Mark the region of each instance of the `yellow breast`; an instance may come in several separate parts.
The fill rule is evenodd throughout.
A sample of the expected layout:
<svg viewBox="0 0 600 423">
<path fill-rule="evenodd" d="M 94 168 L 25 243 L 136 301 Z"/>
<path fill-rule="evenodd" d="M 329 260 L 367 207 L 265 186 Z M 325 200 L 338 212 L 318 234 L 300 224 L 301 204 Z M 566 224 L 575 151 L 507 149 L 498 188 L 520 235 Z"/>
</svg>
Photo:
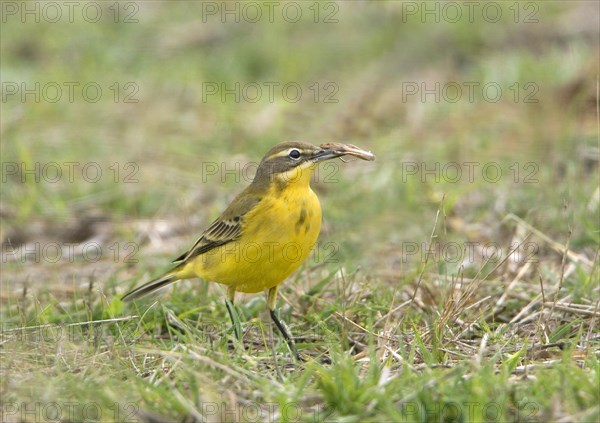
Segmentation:
<svg viewBox="0 0 600 423">
<path fill-rule="evenodd" d="M 204 279 L 235 287 L 236 291 L 252 293 L 271 288 L 281 283 L 297 269 L 308 257 L 320 233 L 322 214 L 319 199 L 309 186 L 309 179 L 313 169 L 304 169 L 303 174 L 296 174 L 296 179 L 289 179 L 291 175 L 285 175 L 286 180 L 273 181 L 267 194 L 263 196 L 259 204 L 245 216 L 240 240 L 224 245 L 198 257 L 193 263 L 193 273 Z"/>
</svg>

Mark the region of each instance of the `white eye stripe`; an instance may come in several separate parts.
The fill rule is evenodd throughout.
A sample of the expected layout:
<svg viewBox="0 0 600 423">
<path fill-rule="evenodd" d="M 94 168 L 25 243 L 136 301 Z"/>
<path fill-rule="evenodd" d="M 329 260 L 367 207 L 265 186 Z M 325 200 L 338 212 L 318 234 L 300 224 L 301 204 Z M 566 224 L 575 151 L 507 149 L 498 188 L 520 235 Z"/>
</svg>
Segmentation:
<svg viewBox="0 0 600 423">
<path fill-rule="evenodd" d="M 297 160 L 302 157 L 302 151 L 297 148 L 288 148 L 290 149 L 283 150 L 266 158 L 266 160 L 270 160 L 281 157 L 292 158 L 294 157 L 290 157 L 290 153 L 295 150 L 296 151 L 301 154 L 298 158 L 294 159 Z"/>
</svg>

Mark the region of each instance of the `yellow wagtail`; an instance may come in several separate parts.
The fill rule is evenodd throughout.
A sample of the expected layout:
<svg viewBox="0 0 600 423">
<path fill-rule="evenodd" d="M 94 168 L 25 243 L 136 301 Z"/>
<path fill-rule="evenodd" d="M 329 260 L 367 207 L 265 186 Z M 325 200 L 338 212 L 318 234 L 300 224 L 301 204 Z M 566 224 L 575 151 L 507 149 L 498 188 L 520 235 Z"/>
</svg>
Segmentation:
<svg viewBox="0 0 600 423">
<path fill-rule="evenodd" d="M 190 250 L 173 261 L 175 267 L 157 278 L 126 294 L 124 300 L 135 299 L 155 291 L 179 280 L 197 277 L 226 285 L 228 290 L 227 308 L 237 337 L 241 336 L 234 317 L 233 302 L 236 291 L 252 294 L 267 289 L 267 305 L 272 319 L 297 359 L 302 360 L 284 323 L 280 320 L 276 307 L 277 287 L 305 261 L 317 240 L 320 231 L 322 215 L 319 199 L 310 187 L 310 179 L 319 162 L 348 154 L 365 160 L 375 160 L 371 153 L 354 146 L 334 143 L 324 144 L 319 147 L 301 142 L 284 142 L 273 147 L 260 162 L 254 180 L 204 232 Z"/>
</svg>

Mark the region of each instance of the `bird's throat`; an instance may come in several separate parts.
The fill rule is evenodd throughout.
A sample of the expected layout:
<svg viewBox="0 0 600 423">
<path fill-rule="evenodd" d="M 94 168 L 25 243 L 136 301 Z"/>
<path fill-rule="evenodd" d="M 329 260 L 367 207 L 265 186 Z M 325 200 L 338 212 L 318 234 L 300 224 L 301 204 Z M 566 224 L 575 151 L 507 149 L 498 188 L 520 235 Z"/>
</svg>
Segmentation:
<svg viewBox="0 0 600 423">
<path fill-rule="evenodd" d="M 310 181 L 313 173 L 317 166 L 314 162 L 310 164 L 302 164 L 286 172 L 278 173 L 272 175 L 272 183 L 277 191 L 281 192 L 289 190 L 293 191 L 298 190 L 308 190 L 310 187 Z"/>
</svg>

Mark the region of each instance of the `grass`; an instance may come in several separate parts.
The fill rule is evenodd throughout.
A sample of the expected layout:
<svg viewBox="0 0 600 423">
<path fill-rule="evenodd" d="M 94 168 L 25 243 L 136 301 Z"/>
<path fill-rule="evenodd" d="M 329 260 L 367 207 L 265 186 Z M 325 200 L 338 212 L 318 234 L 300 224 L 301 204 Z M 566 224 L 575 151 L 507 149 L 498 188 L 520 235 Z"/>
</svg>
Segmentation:
<svg viewBox="0 0 600 423">
<path fill-rule="evenodd" d="M 51 102 L 40 90 L 40 101 L 8 94 L 1 104 L 2 199 L 0 212 L 3 247 L 0 287 L 2 421 L 457 421 L 599 421 L 599 360 L 598 97 L 598 11 L 588 2 L 521 3 L 519 22 L 515 23 L 513 3 L 500 3 L 504 17 L 494 25 L 477 15 L 473 22 L 420 22 L 400 2 L 320 4 L 321 18 L 337 4 L 337 23 L 314 23 L 309 3 L 302 3 L 304 18 L 293 24 L 279 18 L 270 23 L 204 21 L 200 2 L 140 3 L 136 23 L 114 23 L 112 4 L 102 2 L 103 18 L 98 22 L 37 22 L 9 16 L 0 29 L 3 93 L 15 84 L 96 83 L 104 90 L 98 102 L 85 101 L 77 89 L 74 100 Z M 125 305 L 118 296 L 165 269 L 250 180 L 253 165 L 271 145 L 283 139 L 352 142 L 377 154 L 376 162 L 334 162 L 320 170 L 313 185 L 323 202 L 324 222 L 320 240 L 308 262 L 281 287 L 281 312 L 308 363 L 296 363 L 270 323 L 262 295 L 242 296 L 235 306 L 242 320 L 243 346 L 234 340 L 220 286 L 197 281 L 180 282 L 168 294 Z M 298 102 L 285 101 L 281 93 L 252 102 L 204 96 L 207 83 L 229 84 L 297 83 L 304 93 Z M 468 100 L 468 83 L 500 85 L 503 96 L 492 102 L 480 89 Z M 422 85 L 448 87 L 447 95 L 421 97 Z M 535 5 L 537 23 L 523 22 L 528 5 Z M 456 84 L 464 91 L 460 101 L 449 100 Z M 122 19 L 131 3 L 119 3 Z M 76 163 L 72 180 L 67 177 L 71 161 Z M 55 181 L 53 164 L 64 173 Z"/>
</svg>

